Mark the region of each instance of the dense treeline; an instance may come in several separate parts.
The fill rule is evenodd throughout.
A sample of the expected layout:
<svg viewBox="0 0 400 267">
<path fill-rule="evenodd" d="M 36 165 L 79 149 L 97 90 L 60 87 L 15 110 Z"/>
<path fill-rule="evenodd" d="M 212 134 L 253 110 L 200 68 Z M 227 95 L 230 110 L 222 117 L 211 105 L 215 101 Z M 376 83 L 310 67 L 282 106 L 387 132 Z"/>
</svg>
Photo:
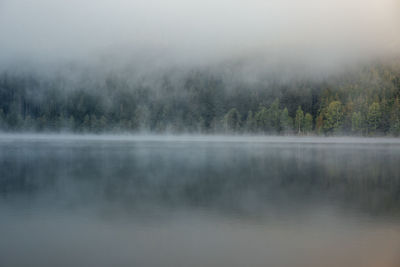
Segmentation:
<svg viewBox="0 0 400 267">
<path fill-rule="evenodd" d="M 302 79 L 298 78 L 283 82 L 271 77 L 255 82 L 239 82 L 230 76 L 208 70 L 193 70 L 177 76 L 173 71 L 155 77 L 120 75 L 112 72 L 95 76 L 83 72 L 78 78 L 69 79 L 67 74 L 62 74 L 46 76 L 30 73 L 4 71 L 0 75 L 0 128 L 4 131 L 44 131 L 103 132 L 123 131 L 182 132 L 223 133 L 223 132 L 269 134 L 320 134 L 389 135 L 398 136 L 400 132 L 400 65 L 397 61 L 392 63 L 368 65 L 362 68 L 322 79 Z"/>
</svg>

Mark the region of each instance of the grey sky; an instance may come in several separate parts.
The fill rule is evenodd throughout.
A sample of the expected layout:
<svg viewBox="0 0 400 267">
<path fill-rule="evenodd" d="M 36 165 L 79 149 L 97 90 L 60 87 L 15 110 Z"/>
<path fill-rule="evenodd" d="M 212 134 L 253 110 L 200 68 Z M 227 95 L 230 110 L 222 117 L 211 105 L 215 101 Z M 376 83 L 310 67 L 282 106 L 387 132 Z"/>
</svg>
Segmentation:
<svg viewBox="0 0 400 267">
<path fill-rule="evenodd" d="M 266 58 L 297 60 L 326 61 L 353 58 L 362 58 L 399 51 L 400 29 L 399 0 L 237 0 L 130 0 L 0 0 L 0 59 L 4 62 L 18 58 L 45 58 L 49 60 L 79 59 L 109 53 L 152 53 L 159 51 L 157 55 L 161 55 L 165 52 L 165 57 L 196 62 L 205 61 L 212 61 L 259 54 Z"/>
</svg>

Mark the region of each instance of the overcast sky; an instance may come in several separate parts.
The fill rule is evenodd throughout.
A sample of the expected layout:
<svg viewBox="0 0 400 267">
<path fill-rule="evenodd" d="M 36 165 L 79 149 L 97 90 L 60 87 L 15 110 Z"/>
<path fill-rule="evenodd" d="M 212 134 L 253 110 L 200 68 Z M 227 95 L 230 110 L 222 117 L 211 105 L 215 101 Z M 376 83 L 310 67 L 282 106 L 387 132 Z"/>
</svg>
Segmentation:
<svg viewBox="0 0 400 267">
<path fill-rule="evenodd" d="M 0 0 L 0 61 L 9 62 L 18 59 L 70 60 L 94 57 L 109 53 L 155 54 L 157 56 L 195 62 L 210 61 L 258 55 L 267 58 L 295 60 L 326 61 L 350 58 L 365 58 L 399 51 L 400 29 L 400 0 L 394 0 L 150 0 Z"/>
</svg>

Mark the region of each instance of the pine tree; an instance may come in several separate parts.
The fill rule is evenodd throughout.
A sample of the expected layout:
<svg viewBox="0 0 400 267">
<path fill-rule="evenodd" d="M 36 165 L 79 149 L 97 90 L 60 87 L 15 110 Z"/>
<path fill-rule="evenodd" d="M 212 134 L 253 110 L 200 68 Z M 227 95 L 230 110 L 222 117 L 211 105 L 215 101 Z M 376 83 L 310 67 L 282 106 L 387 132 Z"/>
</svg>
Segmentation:
<svg viewBox="0 0 400 267">
<path fill-rule="evenodd" d="M 224 122 L 226 131 L 227 130 L 238 131 L 240 128 L 241 122 L 241 118 L 240 114 L 237 110 L 236 108 L 233 108 L 228 111 L 228 112 L 224 117 Z"/>
<path fill-rule="evenodd" d="M 283 111 L 281 112 L 280 121 L 280 128 L 283 133 L 287 133 L 286 134 L 291 132 L 293 127 L 293 120 L 289 115 L 288 109 L 285 107 Z"/>
<path fill-rule="evenodd" d="M 368 110 L 367 120 L 368 124 L 368 133 L 371 134 L 375 134 L 379 126 L 381 118 L 381 112 L 379 103 L 375 102 L 371 104 Z"/>
<path fill-rule="evenodd" d="M 352 117 L 352 122 L 351 131 L 356 134 L 358 134 L 362 133 L 362 128 L 363 124 L 362 121 L 362 117 L 361 112 L 353 112 Z"/>
<path fill-rule="evenodd" d="M 255 129 L 256 125 L 255 120 L 253 116 L 253 112 L 250 110 L 247 115 L 245 127 L 247 129 L 245 130 L 251 132 L 255 131 Z"/>
<path fill-rule="evenodd" d="M 256 114 L 255 117 L 257 128 L 265 132 L 269 130 L 269 116 L 268 111 L 265 107 L 261 106 L 259 110 Z"/>
<path fill-rule="evenodd" d="M 89 131 L 90 129 L 90 118 L 88 114 L 87 114 L 84 116 L 84 120 L 82 124 L 82 130 L 85 131 Z"/>
<path fill-rule="evenodd" d="M 381 102 L 380 103 L 381 118 L 379 124 L 379 128 L 382 132 L 387 133 L 390 129 L 390 122 L 391 112 L 391 108 L 386 98 L 383 98 Z"/>
<path fill-rule="evenodd" d="M 311 114 L 310 113 L 306 113 L 305 117 L 304 118 L 304 132 L 306 133 L 310 133 L 312 131 L 313 125 L 313 119 Z"/>
<path fill-rule="evenodd" d="M 269 119 L 269 124 L 272 130 L 276 132 L 279 132 L 280 130 L 280 114 L 281 112 L 279 108 L 279 99 L 275 99 L 275 100 L 271 105 L 268 111 Z"/>
<path fill-rule="evenodd" d="M 396 98 L 393 104 L 391 112 L 390 125 L 390 134 L 394 135 L 395 136 L 399 136 L 400 134 L 400 102 L 398 98 Z"/>
<path fill-rule="evenodd" d="M 322 132 L 324 120 L 323 122 L 323 114 L 319 114 L 316 120 L 316 132 L 317 134 L 321 134 Z"/>
<path fill-rule="evenodd" d="M 95 114 L 91 114 L 93 115 L 90 115 L 90 129 L 92 132 L 96 132 L 96 133 L 100 131 L 98 123 L 98 120 Z"/>
<path fill-rule="evenodd" d="M 332 101 L 327 108 L 323 118 L 325 118 L 323 128 L 326 133 L 337 133 L 341 128 L 342 123 L 343 119 L 343 114 L 342 105 L 340 101 Z"/>
<path fill-rule="evenodd" d="M 68 128 L 71 130 L 75 130 L 75 120 L 73 116 L 72 115 L 69 117 L 68 124 Z"/>
<path fill-rule="evenodd" d="M 301 106 L 298 106 L 298 108 L 296 112 L 295 121 L 295 127 L 298 134 L 302 134 L 301 133 L 303 129 L 304 117 L 303 109 L 302 111 Z"/>
<path fill-rule="evenodd" d="M 103 131 L 106 130 L 107 124 L 107 120 L 105 116 L 103 115 L 102 115 L 99 120 L 98 123 L 99 127 L 99 131 Z"/>
</svg>

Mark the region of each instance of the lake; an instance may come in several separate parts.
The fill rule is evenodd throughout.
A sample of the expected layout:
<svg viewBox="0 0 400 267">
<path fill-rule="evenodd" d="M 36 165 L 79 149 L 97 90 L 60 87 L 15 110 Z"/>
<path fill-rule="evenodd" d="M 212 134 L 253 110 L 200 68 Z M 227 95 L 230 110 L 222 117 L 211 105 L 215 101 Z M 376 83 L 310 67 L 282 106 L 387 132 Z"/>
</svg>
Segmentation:
<svg viewBox="0 0 400 267">
<path fill-rule="evenodd" d="M 400 139 L 232 136 L 105 136 L 51 135 L 1 135 L 0 140 L 0 266 L 212 266 L 337 267 L 400 267 Z"/>
</svg>

